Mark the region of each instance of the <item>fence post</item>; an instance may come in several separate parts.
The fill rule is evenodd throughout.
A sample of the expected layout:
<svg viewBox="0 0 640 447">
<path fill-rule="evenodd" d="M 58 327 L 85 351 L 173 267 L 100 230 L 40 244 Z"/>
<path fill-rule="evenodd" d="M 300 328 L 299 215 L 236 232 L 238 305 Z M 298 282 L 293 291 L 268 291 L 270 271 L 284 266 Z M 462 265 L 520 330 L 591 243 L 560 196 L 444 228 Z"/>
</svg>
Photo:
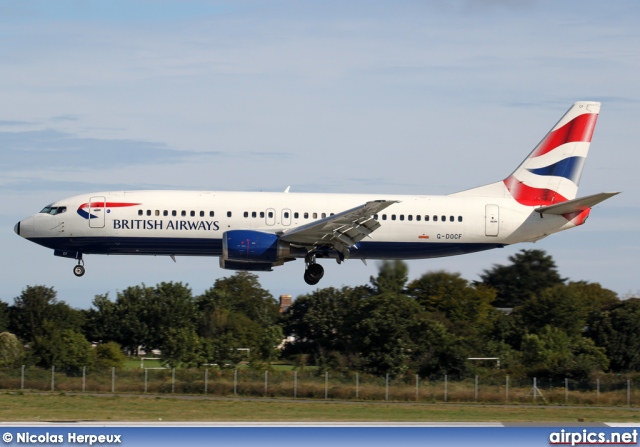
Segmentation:
<svg viewBox="0 0 640 447">
<path fill-rule="evenodd" d="M 86 366 L 83 366 L 83 370 L 82 385 L 82 390 L 83 394 L 85 392 L 86 384 Z"/>
<path fill-rule="evenodd" d="M 207 395 L 208 389 L 208 368 L 205 368 L 205 379 L 204 390 L 204 394 Z"/>
<path fill-rule="evenodd" d="M 112 388 L 111 392 L 114 393 L 115 393 L 115 367 L 112 367 Z"/>
<path fill-rule="evenodd" d="M 328 371 L 326 371 L 325 374 L 325 400 L 328 399 Z"/>
<path fill-rule="evenodd" d="M 268 370 L 265 370 L 264 388 L 264 392 L 265 398 L 268 394 Z"/>
<path fill-rule="evenodd" d="M 509 400 L 509 377 L 507 374 L 506 378 L 506 382 L 505 393 L 506 393 L 505 398 L 505 400 L 508 404 Z"/>
<path fill-rule="evenodd" d="M 447 402 L 447 376 L 445 373 L 444 378 L 444 402 Z"/>
<path fill-rule="evenodd" d="M 600 380 L 598 377 L 597 382 L 597 394 L 596 399 L 597 397 L 597 402 L 599 402 L 600 392 Z"/>
<path fill-rule="evenodd" d="M 385 400 L 388 401 L 389 399 L 389 374 L 386 374 L 386 378 L 385 393 Z"/>
<path fill-rule="evenodd" d="M 535 376 L 533 379 L 533 395 L 534 403 L 536 402 L 537 398 L 537 379 Z"/>
<path fill-rule="evenodd" d="M 174 393 L 175 391 L 175 368 L 173 368 L 172 371 L 172 387 L 171 392 Z"/>
<path fill-rule="evenodd" d="M 631 406 L 631 381 L 629 378 L 627 381 L 627 405 L 630 406 Z"/>
<path fill-rule="evenodd" d="M 237 367 L 234 371 L 234 395 L 237 395 L 237 379 L 238 371 Z"/>
<path fill-rule="evenodd" d="M 25 365 L 22 365 L 21 372 L 21 390 L 25 389 L 24 388 L 25 374 Z"/>
<path fill-rule="evenodd" d="M 568 378 L 565 378 L 565 403 L 568 404 Z"/>
<path fill-rule="evenodd" d="M 52 366 L 52 370 L 51 385 L 51 391 L 54 391 L 55 383 L 55 366 Z"/>
<path fill-rule="evenodd" d="M 475 378 L 475 402 L 478 402 L 478 375 L 476 375 Z"/>
<path fill-rule="evenodd" d="M 419 376 L 420 375 L 416 374 L 416 403 L 419 399 Z"/>
<path fill-rule="evenodd" d="M 356 399 L 359 399 L 359 374 L 360 373 L 356 372 Z"/>
<path fill-rule="evenodd" d="M 294 398 L 297 398 L 297 371 L 294 371 Z"/>
<path fill-rule="evenodd" d="M 148 385 L 148 368 L 145 368 L 144 371 L 145 372 L 144 379 L 144 391 L 145 395 L 147 393 Z"/>
</svg>

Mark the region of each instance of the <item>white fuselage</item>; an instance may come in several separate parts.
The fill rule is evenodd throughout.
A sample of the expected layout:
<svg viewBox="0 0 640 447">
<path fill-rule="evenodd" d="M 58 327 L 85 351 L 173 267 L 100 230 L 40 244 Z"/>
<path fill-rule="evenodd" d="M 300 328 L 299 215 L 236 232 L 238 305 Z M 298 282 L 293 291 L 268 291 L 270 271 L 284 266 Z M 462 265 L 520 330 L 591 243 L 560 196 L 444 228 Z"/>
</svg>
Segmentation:
<svg viewBox="0 0 640 447">
<path fill-rule="evenodd" d="M 511 198 L 448 196 L 375 195 L 245 192 L 144 191 L 102 192 L 76 196 L 53 203 L 49 206 L 54 212 L 41 212 L 22 221 L 15 229 L 23 237 L 51 249 L 88 254 L 114 254 L 220 256 L 222 235 L 226 231 L 242 229 L 281 234 L 291 229 L 357 206 L 372 200 L 391 200 L 398 201 L 374 217 L 382 226 L 369 237 L 361 241 L 351 253 L 352 258 L 375 259 L 418 259 L 468 253 L 525 241 L 535 241 L 549 234 L 575 226 L 561 216 L 541 216 L 531 207 L 521 205 Z M 88 206 L 104 200 L 105 208 Z M 327 251 L 323 257 L 335 257 Z"/>
</svg>

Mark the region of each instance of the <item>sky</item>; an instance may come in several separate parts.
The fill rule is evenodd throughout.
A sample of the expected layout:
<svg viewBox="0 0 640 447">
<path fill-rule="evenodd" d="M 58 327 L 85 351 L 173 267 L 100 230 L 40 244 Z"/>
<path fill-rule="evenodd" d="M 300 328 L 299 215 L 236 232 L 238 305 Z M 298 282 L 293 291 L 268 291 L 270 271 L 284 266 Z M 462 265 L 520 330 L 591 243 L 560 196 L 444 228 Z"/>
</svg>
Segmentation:
<svg viewBox="0 0 640 447">
<path fill-rule="evenodd" d="M 0 243 L 2 247 L 0 300 L 11 303 L 27 285 L 55 287 L 59 299 L 79 308 L 89 308 L 95 295 L 107 293 L 112 297 L 129 286 L 173 281 L 187 283 L 197 295 L 214 285 L 215 279 L 234 274 L 218 267 L 218 258 L 123 257 L 86 255 L 87 275 L 78 279 L 72 274 L 73 260 L 54 257 L 51 251 L 16 236 L 13 225 L 51 202 L 84 193 L 128 189 L 176 189 L 230 191 L 282 191 L 289 185 L 292 192 L 415 194 L 446 194 L 505 179 L 576 100 L 601 100 L 602 108 L 581 182 L 579 196 L 612 190 L 623 193 L 595 207 L 586 225 L 539 241 L 465 256 L 408 262 L 411 280 L 431 270 L 458 272 L 469 281 L 523 249 L 542 249 L 554 258 L 562 277 L 599 283 L 624 297 L 640 294 L 637 269 L 640 258 L 640 178 L 637 174 L 640 94 L 640 3 L 632 0 L 607 2 L 593 0 L 543 1 L 525 0 L 381 1 L 185 1 L 5 0 L 0 3 Z M 305 264 L 300 260 L 259 275 L 260 283 L 274 295 L 300 295 L 315 290 L 301 279 Z M 317 287 L 363 285 L 377 272 L 379 262 L 351 260 L 342 265 L 325 260 L 325 276 Z"/>
</svg>

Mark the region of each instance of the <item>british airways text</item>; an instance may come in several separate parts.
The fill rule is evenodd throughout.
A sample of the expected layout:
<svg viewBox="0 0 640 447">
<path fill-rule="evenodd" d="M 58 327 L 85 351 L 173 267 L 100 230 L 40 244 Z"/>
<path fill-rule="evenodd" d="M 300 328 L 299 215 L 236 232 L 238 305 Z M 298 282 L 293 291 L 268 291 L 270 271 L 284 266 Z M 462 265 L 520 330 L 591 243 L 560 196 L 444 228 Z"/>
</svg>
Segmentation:
<svg viewBox="0 0 640 447">
<path fill-rule="evenodd" d="M 203 231 L 217 231 L 220 229 L 218 221 L 201 221 L 171 220 L 167 221 L 157 220 L 131 219 L 113 219 L 113 228 L 117 230 L 171 230 L 186 231 L 190 230 Z"/>
</svg>

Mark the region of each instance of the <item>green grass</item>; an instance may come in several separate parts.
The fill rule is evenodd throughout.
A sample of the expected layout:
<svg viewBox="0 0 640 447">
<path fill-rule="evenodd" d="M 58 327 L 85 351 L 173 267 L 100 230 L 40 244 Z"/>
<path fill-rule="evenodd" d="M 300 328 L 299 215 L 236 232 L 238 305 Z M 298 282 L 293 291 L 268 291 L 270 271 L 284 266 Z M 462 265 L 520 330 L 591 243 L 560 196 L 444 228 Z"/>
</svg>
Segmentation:
<svg viewBox="0 0 640 447">
<path fill-rule="evenodd" d="M 640 422 L 640 411 L 628 408 L 521 406 L 438 404 L 339 402 L 329 401 L 293 401 L 198 398 L 121 397 L 88 395 L 34 394 L 6 393 L 0 395 L 0 421 L 117 421 L 124 422 L 147 421 L 244 422 L 500 422 L 575 422 L 582 418 L 585 422 Z"/>
</svg>

